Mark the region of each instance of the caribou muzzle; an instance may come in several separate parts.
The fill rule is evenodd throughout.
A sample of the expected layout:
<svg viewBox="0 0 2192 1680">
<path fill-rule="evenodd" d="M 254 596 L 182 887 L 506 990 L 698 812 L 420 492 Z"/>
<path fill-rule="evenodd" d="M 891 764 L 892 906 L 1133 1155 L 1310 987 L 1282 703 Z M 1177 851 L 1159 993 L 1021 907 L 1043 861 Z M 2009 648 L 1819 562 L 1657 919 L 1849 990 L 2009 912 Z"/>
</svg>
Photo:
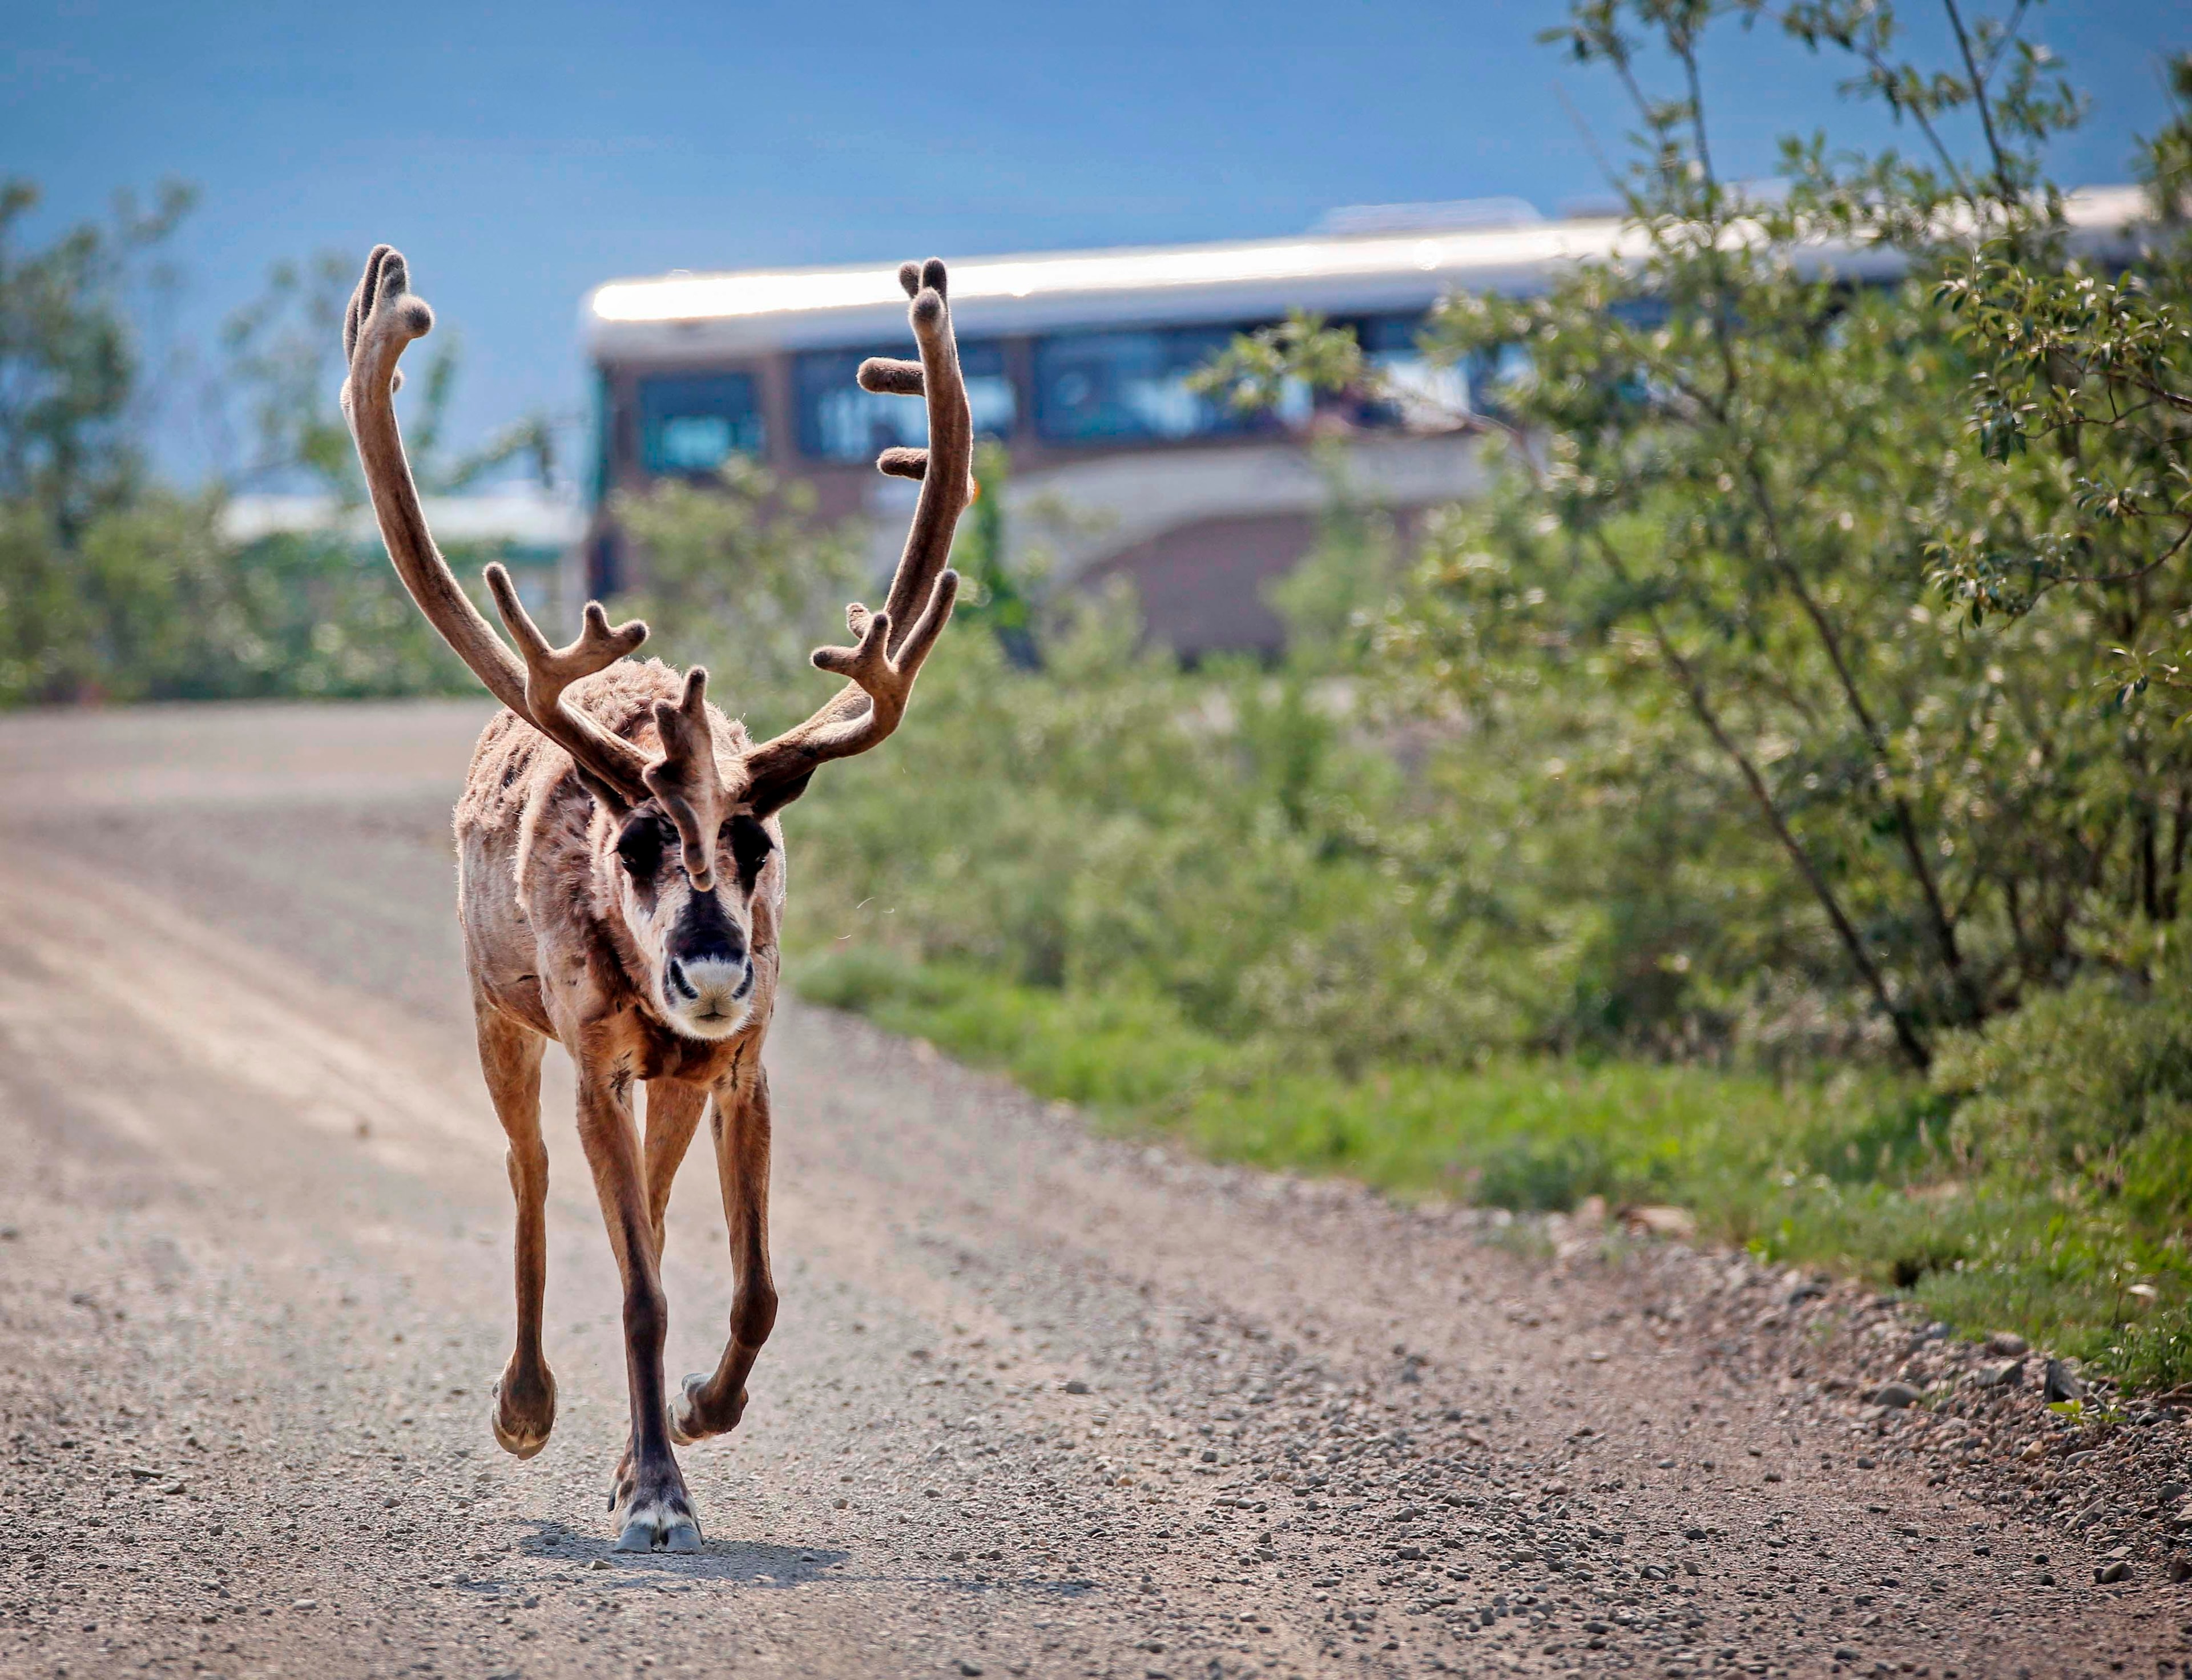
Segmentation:
<svg viewBox="0 0 2192 1680">
<path fill-rule="evenodd" d="M 716 893 L 695 894 L 668 942 L 664 972 L 665 1000 L 682 1029 L 704 1037 L 725 1036 L 743 1024 L 754 981 L 753 963 L 745 934 L 728 916 Z"/>
</svg>

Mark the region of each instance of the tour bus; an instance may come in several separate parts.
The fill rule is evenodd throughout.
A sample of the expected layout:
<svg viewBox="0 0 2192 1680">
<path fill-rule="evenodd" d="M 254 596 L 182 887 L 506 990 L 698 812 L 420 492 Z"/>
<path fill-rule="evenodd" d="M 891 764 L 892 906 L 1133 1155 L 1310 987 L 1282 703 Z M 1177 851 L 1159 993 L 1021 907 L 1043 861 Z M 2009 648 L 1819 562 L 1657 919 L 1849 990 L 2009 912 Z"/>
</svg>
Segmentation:
<svg viewBox="0 0 2192 1680">
<path fill-rule="evenodd" d="M 1455 290 L 1541 290 L 1564 263 L 1636 254 L 1641 237 L 1612 214 L 1548 219 L 1513 200 L 1338 211 L 1299 238 L 962 258 L 950 266 L 951 308 L 975 426 L 1008 450 L 1008 540 L 1045 548 L 1054 587 L 1130 579 L 1150 631 L 1183 652 L 1275 647 L 1281 633 L 1264 588 L 1304 555 L 1334 489 L 1317 437 L 1344 436 L 1349 494 L 1400 516 L 1467 496 L 1481 484 L 1481 439 L 1455 419 L 1488 402 L 1499 366 L 1432 369 L 1415 341 L 1436 300 Z M 853 373 L 865 357 L 914 354 L 893 261 L 837 267 L 670 275 L 608 282 L 586 298 L 584 331 L 597 385 L 592 517 L 585 554 L 590 591 L 608 593 L 631 563 L 605 512 L 608 496 L 668 475 L 707 476 L 738 451 L 813 485 L 823 517 L 869 516 L 879 546 L 896 543 L 916 485 L 875 472 L 881 448 L 926 442 L 920 403 L 861 391 Z M 1246 412 L 1190 389 L 1189 377 L 1240 333 L 1280 321 L 1298 308 L 1350 325 L 1400 400 L 1379 405 L 1287 397 L 1270 411 Z M 2136 191 L 2104 188 L 2073 197 L 2073 223 L 2104 237 L 2139 214 Z M 1887 275 L 1892 258 L 1846 251 L 1834 260 L 1855 281 Z M 876 555 L 878 576 L 896 557 Z"/>
</svg>

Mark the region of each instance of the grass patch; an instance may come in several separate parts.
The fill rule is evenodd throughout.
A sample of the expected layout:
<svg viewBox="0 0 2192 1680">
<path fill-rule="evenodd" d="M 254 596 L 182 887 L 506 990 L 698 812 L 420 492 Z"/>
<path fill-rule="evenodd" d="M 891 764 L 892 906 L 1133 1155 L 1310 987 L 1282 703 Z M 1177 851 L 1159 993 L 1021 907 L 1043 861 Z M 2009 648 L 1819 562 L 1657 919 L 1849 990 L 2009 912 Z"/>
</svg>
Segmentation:
<svg viewBox="0 0 2192 1680">
<path fill-rule="evenodd" d="M 808 956 L 791 966 L 798 991 L 1010 1076 L 1035 1094 L 1081 1104 L 1111 1129 L 1168 1134 L 1213 1157 L 1273 1169 L 1345 1174 L 1405 1196 L 1438 1195 L 1522 1211 L 1563 1210 L 1595 1194 L 1613 1204 L 1663 1203 L 1690 1209 L 1704 1234 L 1781 1263 L 1824 1267 L 1904 1293 L 1967 1334 L 2011 1329 L 2140 1386 L 2192 1380 L 2192 1271 L 2175 1233 L 2143 1223 L 2132 1205 L 2071 1181 L 2036 1190 L 2023 1180 L 1976 1176 L 1952 1140 L 1949 1100 L 1907 1078 L 1877 1071 L 1784 1082 L 1695 1066 L 1503 1058 L 1475 1068 L 1376 1067 L 1357 1078 L 1291 1063 L 1283 1044 L 1230 1042 L 1193 1026 L 1162 997 L 1015 985 L 968 964 L 912 962 L 871 946 Z"/>
</svg>

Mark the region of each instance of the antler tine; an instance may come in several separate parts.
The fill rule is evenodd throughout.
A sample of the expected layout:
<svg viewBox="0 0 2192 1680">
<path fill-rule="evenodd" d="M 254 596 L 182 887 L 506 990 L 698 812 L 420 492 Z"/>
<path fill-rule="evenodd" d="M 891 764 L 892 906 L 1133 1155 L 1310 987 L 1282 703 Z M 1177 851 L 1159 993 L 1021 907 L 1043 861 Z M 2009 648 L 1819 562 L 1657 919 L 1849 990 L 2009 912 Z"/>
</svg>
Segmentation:
<svg viewBox="0 0 2192 1680">
<path fill-rule="evenodd" d="M 868 751 L 895 730 L 908 702 L 915 678 L 953 610 L 959 578 L 945 566 L 957 519 L 971 497 L 972 421 L 946 300 L 949 277 L 940 260 L 901 266 L 898 278 L 911 300 L 908 314 L 922 354 L 919 363 L 872 357 L 858 370 L 861 387 L 873 391 L 925 397 L 930 440 L 928 449 L 890 449 L 877 460 L 879 471 L 919 480 L 922 487 L 905 547 L 883 608 L 874 614 L 856 602 L 847 610 L 856 647 L 819 649 L 812 657 L 816 667 L 848 677 L 848 685 L 804 723 L 748 752 L 745 797 L 757 814 L 766 814 L 799 796 L 819 763 Z"/>
<path fill-rule="evenodd" d="M 528 720 L 522 669 L 465 594 L 431 539 L 409 467 L 391 397 L 401 381 L 396 363 L 410 342 L 431 330 L 434 316 L 423 300 L 408 294 L 408 268 L 401 254 L 385 243 L 374 246 L 348 305 L 344 329 L 346 373 L 339 399 L 351 430 L 376 518 L 391 563 L 426 619 L 499 701 Z"/>
<path fill-rule="evenodd" d="M 857 369 L 856 380 L 862 389 L 877 394 L 921 396 L 924 394 L 922 366 L 921 363 L 886 357 L 868 357 Z"/>
<path fill-rule="evenodd" d="M 566 750 L 590 783 L 625 805 L 636 804 L 646 797 L 648 760 L 640 749 L 565 704 L 563 695 L 572 684 L 624 659 L 644 642 L 649 628 L 638 620 L 612 628 L 599 602 L 586 603 L 579 637 L 564 648 L 553 648 L 525 609 L 506 568 L 497 563 L 487 566 L 484 575 L 499 614 L 523 660 L 525 710 L 534 727 Z"/>
<path fill-rule="evenodd" d="M 946 301 L 945 265 L 933 258 L 923 267 L 909 314 L 921 351 L 923 391 L 928 412 L 929 443 L 923 458 L 920 494 L 903 552 L 884 605 L 901 641 L 930 599 L 937 577 L 945 568 L 957 519 L 971 496 L 973 426 Z M 890 651 L 896 658 L 901 648 L 894 643 Z"/>
<path fill-rule="evenodd" d="M 714 755 L 714 734 L 705 701 L 708 672 L 697 666 L 688 671 L 678 702 L 657 701 L 653 710 L 663 747 L 663 757 L 643 771 L 646 785 L 678 830 L 686 872 L 695 888 L 705 892 L 711 888 L 715 841 L 732 800 Z"/>
</svg>

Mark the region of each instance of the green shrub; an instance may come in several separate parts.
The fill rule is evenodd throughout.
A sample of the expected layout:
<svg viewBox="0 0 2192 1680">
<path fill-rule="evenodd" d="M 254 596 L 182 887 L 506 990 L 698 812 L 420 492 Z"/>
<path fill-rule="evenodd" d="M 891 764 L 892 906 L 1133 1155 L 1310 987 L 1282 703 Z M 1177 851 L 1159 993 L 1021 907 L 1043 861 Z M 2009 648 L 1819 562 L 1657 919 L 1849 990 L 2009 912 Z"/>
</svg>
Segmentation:
<svg viewBox="0 0 2192 1680">
<path fill-rule="evenodd" d="M 2043 1188 L 2058 1183 L 2100 1198 L 2121 1198 L 2128 1211 L 2146 1220 L 2179 1220 L 2192 1206 L 2192 991 L 2174 968 L 2150 987 L 2119 976 L 2093 975 L 2029 1000 L 2021 1010 L 1946 1041 L 1933 1076 L 1938 1089 L 1959 1099 L 1953 1133 L 1956 1146 L 1975 1171 Z"/>
</svg>

